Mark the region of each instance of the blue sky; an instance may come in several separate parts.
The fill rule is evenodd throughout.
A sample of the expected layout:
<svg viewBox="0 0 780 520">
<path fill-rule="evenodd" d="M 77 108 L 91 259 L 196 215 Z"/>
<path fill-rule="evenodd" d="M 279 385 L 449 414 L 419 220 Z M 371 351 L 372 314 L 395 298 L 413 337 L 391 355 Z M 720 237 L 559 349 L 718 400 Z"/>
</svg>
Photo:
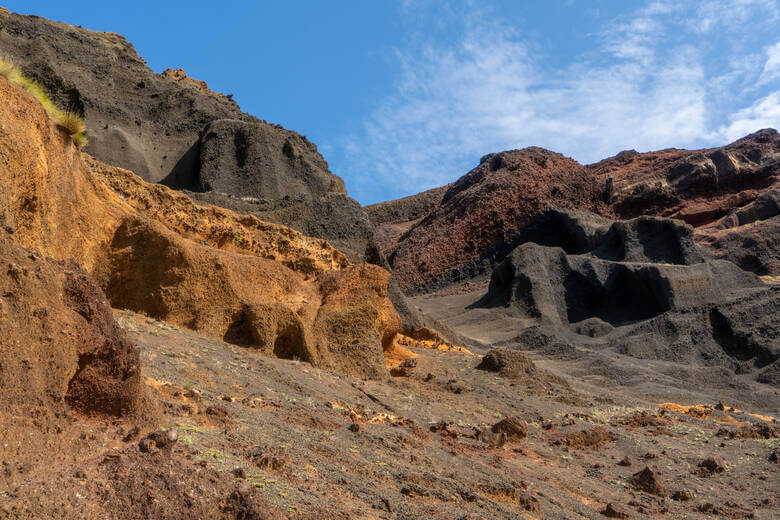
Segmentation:
<svg viewBox="0 0 780 520">
<path fill-rule="evenodd" d="M 546 147 L 588 164 L 631 147 L 640 151 L 670 147 L 693 148 L 720 145 L 764 127 L 780 127 L 780 0 L 627 1 L 587 0 L 510 1 L 354 0 L 223 2 L 136 1 L 131 3 L 82 0 L 78 2 L 5 0 L 0 4 L 15 12 L 38 15 L 94 29 L 124 34 L 157 73 L 169 67 L 183 68 L 190 76 L 207 81 L 212 89 L 233 95 L 245 111 L 302 133 L 317 144 L 334 172 L 344 178 L 350 194 L 365 204 L 411 194 L 452 181 L 470 170 L 485 153 L 534 145 Z"/>
</svg>

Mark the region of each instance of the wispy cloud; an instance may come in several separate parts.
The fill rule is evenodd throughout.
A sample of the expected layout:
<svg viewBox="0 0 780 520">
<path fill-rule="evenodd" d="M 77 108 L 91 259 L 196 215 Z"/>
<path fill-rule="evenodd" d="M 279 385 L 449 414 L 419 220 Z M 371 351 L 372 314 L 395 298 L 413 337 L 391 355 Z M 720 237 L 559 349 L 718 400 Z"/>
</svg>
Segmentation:
<svg viewBox="0 0 780 520">
<path fill-rule="evenodd" d="M 360 196 L 374 192 L 375 183 L 384 183 L 393 194 L 411 193 L 454 180 L 485 153 L 537 144 L 569 155 L 583 162 L 593 162 L 627 148 L 646 150 L 674 146 L 704 146 L 723 142 L 767 126 L 780 126 L 780 92 L 768 85 L 780 77 L 780 44 L 768 48 L 760 59 L 761 49 L 735 49 L 724 35 L 747 30 L 745 24 L 765 24 L 779 15 L 775 0 L 713 0 L 682 9 L 677 2 L 655 1 L 623 17 L 607 21 L 594 37 L 594 50 L 570 58 L 567 64 L 551 69 L 538 50 L 540 46 L 485 12 L 470 7 L 459 14 L 459 37 L 446 44 L 422 37 L 397 54 L 402 73 L 393 95 L 381 101 L 360 131 L 346 140 L 348 165 L 356 171 L 372 172 L 371 186 L 361 186 L 359 178 L 350 180 Z"/>
<path fill-rule="evenodd" d="M 778 42 L 767 48 L 766 52 L 767 58 L 759 79 L 759 83 L 767 83 L 780 78 L 780 42 Z"/>
<path fill-rule="evenodd" d="M 760 128 L 772 127 L 776 128 L 780 122 L 780 89 L 764 97 L 760 98 L 751 105 L 732 114 L 729 118 L 729 124 L 722 126 L 719 130 L 719 135 L 723 136 L 729 141 L 737 139 Z"/>
</svg>

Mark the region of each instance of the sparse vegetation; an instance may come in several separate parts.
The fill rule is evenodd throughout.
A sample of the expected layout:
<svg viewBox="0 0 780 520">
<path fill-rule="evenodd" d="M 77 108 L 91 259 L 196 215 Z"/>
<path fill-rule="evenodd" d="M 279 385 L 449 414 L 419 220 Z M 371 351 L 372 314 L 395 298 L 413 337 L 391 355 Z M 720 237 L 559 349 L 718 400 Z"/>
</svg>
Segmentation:
<svg viewBox="0 0 780 520">
<path fill-rule="evenodd" d="M 83 116 L 73 110 L 64 111 L 58 108 L 50 98 L 45 89 L 40 83 L 25 76 L 13 62 L 6 58 L 0 56 L 0 76 L 21 87 L 36 98 L 56 124 L 70 136 L 75 145 L 79 148 L 83 148 L 88 142 L 86 134 L 86 126 Z"/>
<path fill-rule="evenodd" d="M 209 448 L 209 449 L 202 451 L 201 450 L 201 455 L 213 458 L 217 460 L 221 460 L 224 458 L 224 454 L 219 450 L 214 448 Z"/>
</svg>

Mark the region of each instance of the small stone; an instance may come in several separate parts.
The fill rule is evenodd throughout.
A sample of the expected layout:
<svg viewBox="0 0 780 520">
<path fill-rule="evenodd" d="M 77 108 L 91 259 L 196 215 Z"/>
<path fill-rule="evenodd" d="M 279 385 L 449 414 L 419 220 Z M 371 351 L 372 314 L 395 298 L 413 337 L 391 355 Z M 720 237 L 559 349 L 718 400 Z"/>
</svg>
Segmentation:
<svg viewBox="0 0 780 520">
<path fill-rule="evenodd" d="M 503 432 L 495 432 L 491 430 L 487 429 L 483 429 L 477 433 L 477 437 L 479 440 L 492 447 L 497 448 L 501 447 L 505 445 L 507 441 L 507 434 Z"/>
<path fill-rule="evenodd" d="M 184 396 L 190 398 L 197 400 L 200 400 L 202 393 L 199 391 L 195 389 L 191 388 L 184 392 Z"/>
<path fill-rule="evenodd" d="M 356 433 L 361 431 L 361 427 L 359 423 L 355 422 L 352 422 L 348 427 L 349 430 Z"/>
<path fill-rule="evenodd" d="M 606 507 L 602 514 L 610 518 L 626 519 L 630 518 L 629 514 L 622 509 L 609 502 Z"/>
<path fill-rule="evenodd" d="M 632 463 L 631 459 L 627 456 L 625 456 L 622 460 L 617 463 L 620 467 L 621 466 L 627 467 L 632 465 Z"/>
<path fill-rule="evenodd" d="M 678 490 L 670 497 L 674 500 L 679 501 L 687 501 L 692 500 L 693 496 L 692 495 L 689 491 L 685 490 Z"/>
<path fill-rule="evenodd" d="M 711 456 L 701 461 L 698 466 L 700 468 L 699 473 L 704 476 L 716 474 L 725 471 L 725 466 L 721 459 L 714 456 Z"/>
<path fill-rule="evenodd" d="M 414 372 L 418 364 L 418 360 L 415 358 L 407 358 L 400 363 L 400 365 L 390 370 L 392 376 L 397 377 L 410 377 Z"/>
<path fill-rule="evenodd" d="M 138 444 L 139 450 L 143 453 L 155 454 L 158 451 L 155 442 L 150 439 L 146 438 L 141 440 Z"/>
<path fill-rule="evenodd" d="M 256 446 L 248 450 L 248 458 L 254 462 L 258 467 L 267 470 L 276 471 L 281 469 L 288 465 L 291 461 L 282 448 L 273 448 L 265 446 Z"/>
<path fill-rule="evenodd" d="M 776 463 L 780 463 L 780 448 L 775 448 L 770 454 L 768 458 L 768 461 Z"/>
<path fill-rule="evenodd" d="M 241 479 L 245 479 L 246 477 L 246 472 L 243 468 L 239 467 L 236 467 L 232 472 L 235 477 Z"/>
<path fill-rule="evenodd" d="M 461 394 L 467 392 L 471 390 L 471 388 L 468 384 L 452 379 L 447 382 L 445 386 L 447 390 L 455 394 Z"/>
<path fill-rule="evenodd" d="M 129 442 L 133 440 L 139 436 L 140 432 L 140 427 L 136 425 L 132 428 L 129 431 L 123 438 L 122 441 L 125 442 Z"/>
<path fill-rule="evenodd" d="M 628 481 L 635 489 L 660 496 L 665 496 L 667 493 L 667 489 L 655 472 L 648 467 L 642 470 L 633 475 Z"/>
<path fill-rule="evenodd" d="M 429 426 L 430 431 L 434 433 L 438 433 L 446 437 L 454 438 L 458 437 L 458 433 L 453 429 L 454 423 L 450 421 L 445 421 L 443 420 L 433 424 Z"/>
<path fill-rule="evenodd" d="M 495 433 L 505 433 L 508 441 L 519 441 L 525 439 L 528 434 L 528 429 L 525 421 L 515 416 L 511 416 L 503 419 L 492 426 L 491 430 Z"/>
</svg>

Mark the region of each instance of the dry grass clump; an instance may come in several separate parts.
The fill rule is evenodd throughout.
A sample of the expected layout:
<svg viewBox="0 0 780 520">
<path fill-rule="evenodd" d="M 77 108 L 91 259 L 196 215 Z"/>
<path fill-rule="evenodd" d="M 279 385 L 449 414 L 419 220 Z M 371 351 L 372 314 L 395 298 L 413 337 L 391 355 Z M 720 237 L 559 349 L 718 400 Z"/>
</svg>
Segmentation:
<svg viewBox="0 0 780 520">
<path fill-rule="evenodd" d="M 71 136 L 75 136 L 84 133 L 86 129 L 86 125 L 82 116 L 73 111 L 68 111 L 61 114 L 59 120 L 57 121 L 58 125 L 62 128 Z"/>
<path fill-rule="evenodd" d="M 0 76 L 21 87 L 34 96 L 40 103 L 55 123 L 69 135 L 77 147 L 82 148 L 89 142 L 86 136 L 86 125 L 83 116 L 72 110 L 66 111 L 60 110 L 49 97 L 43 85 L 27 77 L 9 60 L 0 55 Z"/>
</svg>

